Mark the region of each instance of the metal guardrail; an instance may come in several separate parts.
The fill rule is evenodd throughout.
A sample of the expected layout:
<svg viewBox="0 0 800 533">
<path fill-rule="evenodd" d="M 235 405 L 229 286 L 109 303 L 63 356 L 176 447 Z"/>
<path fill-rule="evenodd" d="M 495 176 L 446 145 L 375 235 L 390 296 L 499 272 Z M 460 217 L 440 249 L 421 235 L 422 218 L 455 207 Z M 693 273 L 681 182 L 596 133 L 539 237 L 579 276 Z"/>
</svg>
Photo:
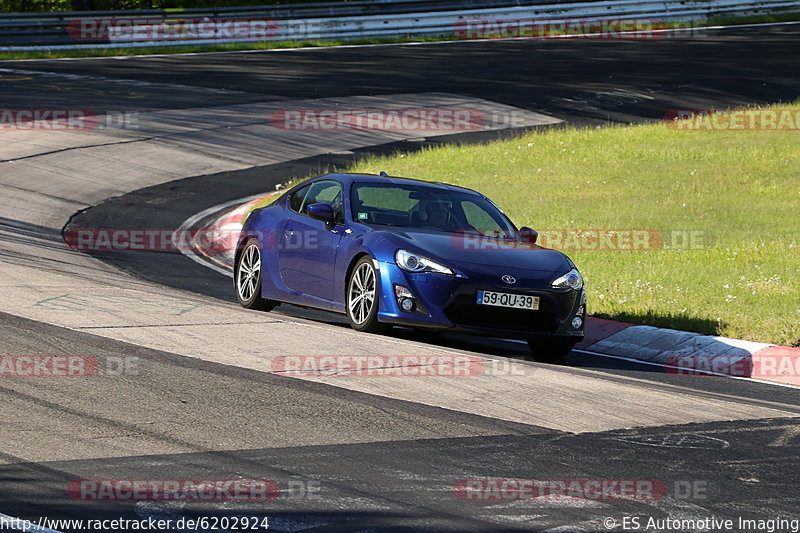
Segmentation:
<svg viewBox="0 0 800 533">
<path fill-rule="evenodd" d="M 93 18 L 150 20 L 162 23 L 180 18 L 220 20 L 257 18 L 277 21 L 305 19 L 322 19 L 358 16 L 380 15 L 385 16 L 409 13 L 464 10 L 529 5 L 548 2 L 552 0 L 357 0 L 357 1 L 302 4 L 230 7 L 115 11 L 95 11 L 40 13 L 0 13 L 0 46 L 51 45 L 62 45 L 77 44 L 68 32 L 70 22 L 81 19 Z"/>
<path fill-rule="evenodd" d="M 183 44 L 202 44 L 240 42 L 333 39 L 339 40 L 415 36 L 444 36 L 469 37 L 458 32 L 470 32 L 471 25 L 484 26 L 500 23 L 534 23 L 563 20 L 646 20 L 662 22 L 705 20 L 715 17 L 792 12 L 800 12 L 798 0 L 608 0 L 598 1 L 562 0 L 554 4 L 551 0 L 384 0 L 376 2 L 360 1 L 356 2 L 202 9 L 15 14 L 0 15 L 0 50 L 26 50 L 88 48 L 143 47 Z"/>
</svg>

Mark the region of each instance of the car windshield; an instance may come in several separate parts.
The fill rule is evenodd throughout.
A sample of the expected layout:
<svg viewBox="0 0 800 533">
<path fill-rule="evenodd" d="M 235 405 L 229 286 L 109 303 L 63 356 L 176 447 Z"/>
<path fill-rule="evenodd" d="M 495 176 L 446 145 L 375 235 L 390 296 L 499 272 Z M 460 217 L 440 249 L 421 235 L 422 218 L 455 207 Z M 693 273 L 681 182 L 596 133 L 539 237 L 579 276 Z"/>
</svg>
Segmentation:
<svg viewBox="0 0 800 533">
<path fill-rule="evenodd" d="M 351 192 L 351 205 L 354 220 L 361 223 L 438 231 L 448 233 L 462 233 L 485 236 L 490 238 L 517 239 L 517 230 L 504 214 L 492 203 L 481 196 L 464 192 L 421 185 L 388 183 L 355 183 Z"/>
</svg>

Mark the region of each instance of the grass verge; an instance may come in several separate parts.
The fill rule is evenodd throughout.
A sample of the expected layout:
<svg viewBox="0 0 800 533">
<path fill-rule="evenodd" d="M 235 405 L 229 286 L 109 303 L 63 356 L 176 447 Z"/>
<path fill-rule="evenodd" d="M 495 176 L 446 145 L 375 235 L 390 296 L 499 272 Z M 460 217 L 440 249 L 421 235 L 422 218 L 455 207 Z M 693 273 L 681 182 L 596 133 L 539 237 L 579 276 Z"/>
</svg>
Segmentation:
<svg viewBox="0 0 800 533">
<path fill-rule="evenodd" d="M 290 41 L 264 41 L 244 43 L 237 43 L 202 45 L 181 44 L 152 47 L 128 47 L 93 49 L 78 49 L 64 50 L 54 49 L 38 51 L 0 51 L 0 60 L 43 59 L 92 57 L 105 57 L 149 55 L 224 52 L 300 48 L 310 48 L 348 45 L 385 44 L 415 42 L 432 42 L 446 40 L 442 37 L 430 38 L 420 37 L 390 39 L 324 40 Z"/>
<path fill-rule="evenodd" d="M 528 225 L 547 235 L 560 235 L 549 230 L 651 230 L 663 238 L 663 245 L 654 249 L 597 251 L 578 244 L 564 250 L 585 274 L 591 314 L 600 317 L 785 345 L 800 346 L 800 239 L 798 233 L 800 197 L 800 131 L 704 131 L 671 129 L 664 122 L 643 125 L 552 129 L 482 146 L 448 145 L 410 154 L 365 159 L 348 170 L 375 173 L 383 169 L 393 175 L 449 182 L 479 190 L 497 202 L 518 225 Z M 770 109 L 797 109 L 800 101 Z"/>
</svg>

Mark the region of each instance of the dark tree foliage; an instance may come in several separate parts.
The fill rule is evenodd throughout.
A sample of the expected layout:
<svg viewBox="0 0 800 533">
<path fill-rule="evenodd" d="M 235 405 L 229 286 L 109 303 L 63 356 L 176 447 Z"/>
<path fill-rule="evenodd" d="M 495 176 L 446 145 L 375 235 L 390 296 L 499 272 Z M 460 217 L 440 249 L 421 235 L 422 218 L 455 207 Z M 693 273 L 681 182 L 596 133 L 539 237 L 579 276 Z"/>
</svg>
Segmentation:
<svg viewBox="0 0 800 533">
<path fill-rule="evenodd" d="M 128 10 L 174 8 L 203 8 L 257 5 L 274 5 L 298 3 L 308 3 L 326 1 L 344 1 L 342 0 L 0 0 L 0 13 L 62 12 L 67 11 L 108 10 Z"/>
</svg>

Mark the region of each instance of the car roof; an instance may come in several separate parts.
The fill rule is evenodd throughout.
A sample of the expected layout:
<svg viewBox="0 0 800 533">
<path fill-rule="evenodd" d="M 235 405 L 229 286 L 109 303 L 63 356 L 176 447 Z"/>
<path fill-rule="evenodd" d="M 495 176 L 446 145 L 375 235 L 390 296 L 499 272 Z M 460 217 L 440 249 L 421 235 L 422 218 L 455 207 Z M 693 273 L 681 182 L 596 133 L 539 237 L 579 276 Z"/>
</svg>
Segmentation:
<svg viewBox="0 0 800 533">
<path fill-rule="evenodd" d="M 335 174 L 328 174 L 320 177 L 320 179 L 325 178 L 335 178 L 344 181 L 350 181 L 356 183 L 389 183 L 401 185 L 405 184 L 419 186 L 429 187 L 433 189 L 447 190 L 451 190 L 470 193 L 481 196 L 482 194 L 472 189 L 440 182 L 434 182 L 417 179 L 400 177 L 371 174 L 351 173 L 337 173 Z"/>
</svg>

